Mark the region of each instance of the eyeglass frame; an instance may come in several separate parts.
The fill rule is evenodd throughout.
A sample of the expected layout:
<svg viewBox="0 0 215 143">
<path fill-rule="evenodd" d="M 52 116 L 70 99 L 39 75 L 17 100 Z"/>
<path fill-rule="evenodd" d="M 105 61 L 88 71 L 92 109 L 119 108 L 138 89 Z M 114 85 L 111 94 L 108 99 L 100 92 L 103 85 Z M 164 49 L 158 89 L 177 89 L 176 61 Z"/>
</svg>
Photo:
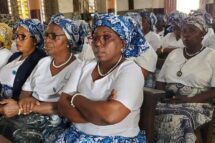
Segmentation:
<svg viewBox="0 0 215 143">
<path fill-rule="evenodd" d="M 59 36 L 65 36 L 65 34 L 57 34 L 53 32 L 47 33 L 49 32 L 44 32 L 43 36 L 44 34 L 44 40 L 47 40 L 48 37 L 50 40 L 55 40 L 53 41 L 57 40 L 58 35 Z"/>
<path fill-rule="evenodd" d="M 19 41 L 24 41 L 29 38 L 34 38 L 34 36 L 30 35 L 20 34 L 16 33 L 14 34 L 14 38 L 15 40 L 19 39 Z"/>
</svg>

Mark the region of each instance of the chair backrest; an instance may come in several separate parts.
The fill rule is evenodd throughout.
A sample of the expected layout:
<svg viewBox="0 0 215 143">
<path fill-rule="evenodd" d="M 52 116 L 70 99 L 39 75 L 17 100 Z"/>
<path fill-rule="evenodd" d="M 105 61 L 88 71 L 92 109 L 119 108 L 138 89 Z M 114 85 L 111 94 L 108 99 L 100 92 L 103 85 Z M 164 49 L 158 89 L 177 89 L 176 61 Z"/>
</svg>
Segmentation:
<svg viewBox="0 0 215 143">
<path fill-rule="evenodd" d="M 155 109 L 156 109 L 157 101 L 165 95 L 165 91 L 149 88 L 144 87 L 144 99 L 143 104 L 141 108 L 140 118 L 139 125 L 141 130 L 145 130 L 146 133 L 147 143 L 153 143 L 154 125 Z"/>
</svg>

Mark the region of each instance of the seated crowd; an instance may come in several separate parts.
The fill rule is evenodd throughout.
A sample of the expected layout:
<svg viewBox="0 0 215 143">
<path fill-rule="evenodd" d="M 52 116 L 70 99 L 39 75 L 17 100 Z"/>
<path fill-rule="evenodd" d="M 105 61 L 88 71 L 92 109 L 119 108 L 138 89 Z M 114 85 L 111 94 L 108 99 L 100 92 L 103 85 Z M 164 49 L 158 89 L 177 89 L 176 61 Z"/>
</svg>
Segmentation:
<svg viewBox="0 0 215 143">
<path fill-rule="evenodd" d="M 165 99 L 157 102 L 154 125 L 154 143 L 195 143 L 198 139 L 195 131 L 212 120 L 215 105 L 211 102 L 215 97 L 215 60 L 215 48 L 214 31 L 211 27 L 213 18 L 204 10 L 196 10 L 186 14 L 176 11 L 167 16 L 146 11 L 138 13 L 132 12 L 127 13 L 123 16 L 119 16 L 112 13 L 104 14 L 94 14 L 91 24 L 81 20 L 74 20 L 66 18 L 61 14 L 54 15 L 45 27 L 39 20 L 31 19 L 21 20 L 11 28 L 6 23 L 0 23 L 0 131 L 1 135 L 13 142 L 20 143 L 26 142 L 39 143 L 119 143 L 146 143 L 147 139 L 144 131 L 140 130 L 139 124 L 141 107 L 144 99 L 144 87 L 155 88 L 166 91 Z M 10 50 L 14 39 L 16 50 Z M 163 58 L 163 62 L 158 61 Z"/>
</svg>

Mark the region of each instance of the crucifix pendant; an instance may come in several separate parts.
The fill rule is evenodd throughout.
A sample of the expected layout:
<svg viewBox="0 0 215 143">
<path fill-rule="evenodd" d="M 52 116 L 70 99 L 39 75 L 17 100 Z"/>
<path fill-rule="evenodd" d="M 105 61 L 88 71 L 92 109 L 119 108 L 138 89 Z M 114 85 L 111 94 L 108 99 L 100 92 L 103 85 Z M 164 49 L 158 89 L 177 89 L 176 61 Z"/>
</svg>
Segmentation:
<svg viewBox="0 0 215 143">
<path fill-rule="evenodd" d="M 182 75 L 182 71 L 180 70 L 175 74 L 179 77 L 183 76 Z"/>
</svg>

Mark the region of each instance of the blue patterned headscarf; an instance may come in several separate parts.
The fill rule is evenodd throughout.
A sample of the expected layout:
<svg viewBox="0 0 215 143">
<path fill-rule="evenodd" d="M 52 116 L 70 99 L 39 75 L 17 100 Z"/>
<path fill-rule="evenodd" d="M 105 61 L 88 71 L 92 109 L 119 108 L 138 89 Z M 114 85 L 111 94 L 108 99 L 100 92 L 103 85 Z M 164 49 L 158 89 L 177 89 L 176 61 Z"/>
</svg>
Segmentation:
<svg viewBox="0 0 215 143">
<path fill-rule="evenodd" d="M 25 20 L 20 20 L 18 24 L 18 26 L 22 26 L 23 27 L 29 31 L 34 38 L 35 36 L 35 38 L 37 42 L 37 47 L 42 49 L 44 45 L 44 41 L 43 36 L 44 28 L 42 24 L 41 24 L 39 20 L 35 19 L 27 19 Z"/>
<path fill-rule="evenodd" d="M 147 21 L 150 25 L 150 30 L 154 31 L 154 27 L 157 22 L 157 18 L 153 12 L 144 11 L 140 13 L 141 16 L 146 18 Z"/>
<path fill-rule="evenodd" d="M 173 11 L 173 13 L 172 11 L 168 17 L 168 21 L 167 24 L 171 26 L 171 27 L 175 25 L 176 25 L 180 28 L 182 26 L 184 19 L 188 16 L 186 14 L 178 11 Z"/>
<path fill-rule="evenodd" d="M 198 15 L 194 15 L 190 14 L 186 19 L 185 17 L 184 24 L 188 24 L 193 25 L 200 29 L 203 33 L 204 34 L 206 34 L 208 30 L 208 28 L 205 20 L 202 16 Z"/>
<path fill-rule="evenodd" d="M 139 26 L 142 30 L 143 29 L 142 24 L 142 18 L 140 14 L 136 12 L 128 12 L 124 15 L 132 18 L 136 21 L 138 28 Z"/>
<path fill-rule="evenodd" d="M 62 29 L 66 36 L 68 40 L 70 45 L 75 49 L 81 47 L 83 45 L 85 34 L 86 33 L 81 30 L 83 29 L 79 27 L 83 25 L 82 24 L 76 21 L 74 21 L 70 19 L 65 18 L 63 14 L 59 13 L 59 14 L 52 16 L 50 21 L 49 24 L 54 23 L 56 24 Z"/>
<path fill-rule="evenodd" d="M 209 14 L 206 10 L 200 9 L 196 10 L 192 10 L 189 15 L 198 16 L 202 16 L 204 18 L 205 22 L 207 25 L 207 26 L 211 26 L 213 22 L 213 18 L 212 18 L 211 14 Z"/>
<path fill-rule="evenodd" d="M 108 13 L 110 14 L 106 14 L 96 15 L 96 18 L 94 17 L 93 33 L 98 26 L 103 26 L 107 27 L 111 29 L 118 34 L 118 35 L 125 43 L 125 47 L 123 53 L 124 56 L 127 57 L 136 57 L 149 48 L 149 46 L 145 39 L 143 34 L 141 30 L 136 26 L 135 21 L 131 18 L 123 16 L 117 16 L 112 13 Z"/>
</svg>

